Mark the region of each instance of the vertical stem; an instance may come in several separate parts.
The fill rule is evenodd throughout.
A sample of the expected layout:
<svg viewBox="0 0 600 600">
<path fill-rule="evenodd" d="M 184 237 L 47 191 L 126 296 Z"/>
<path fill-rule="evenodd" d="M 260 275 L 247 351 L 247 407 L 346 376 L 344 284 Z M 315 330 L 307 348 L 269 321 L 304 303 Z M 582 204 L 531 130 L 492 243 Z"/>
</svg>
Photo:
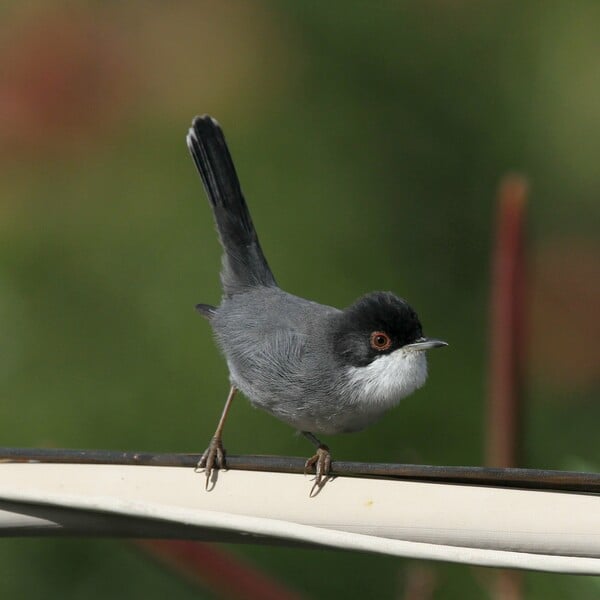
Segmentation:
<svg viewBox="0 0 600 600">
<path fill-rule="evenodd" d="M 525 342 L 524 333 L 525 276 L 524 253 L 524 220 L 527 191 L 526 182 L 521 178 L 513 175 L 505 177 L 500 186 L 498 215 L 492 271 L 491 323 L 490 342 L 489 389 L 486 457 L 488 466 L 501 467 L 516 467 L 519 461 L 521 423 L 521 399 L 523 352 Z"/>
<path fill-rule="evenodd" d="M 524 330 L 525 282 L 525 235 L 524 226 L 527 195 L 527 182 L 517 175 L 508 175 L 502 180 L 498 194 L 498 211 L 492 269 L 490 351 L 489 378 L 489 397 L 487 414 L 486 451 L 487 465 L 495 467 L 513 467 L 519 464 L 522 428 L 522 370 L 525 341 Z M 515 571 L 501 571 L 495 581 L 493 596 L 499 600 L 516 600 L 522 597 L 522 576 Z"/>
</svg>

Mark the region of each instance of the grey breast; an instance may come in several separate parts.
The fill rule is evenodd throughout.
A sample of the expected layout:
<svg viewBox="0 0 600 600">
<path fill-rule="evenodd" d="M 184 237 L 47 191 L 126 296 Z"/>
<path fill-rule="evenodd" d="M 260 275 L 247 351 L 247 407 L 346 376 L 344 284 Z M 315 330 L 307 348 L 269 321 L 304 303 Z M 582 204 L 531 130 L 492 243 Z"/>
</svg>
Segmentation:
<svg viewBox="0 0 600 600">
<path fill-rule="evenodd" d="M 331 395 L 333 383 L 333 365 L 329 364 L 331 355 L 328 339 L 328 334 L 332 320 L 340 311 L 334 308 L 299 298 L 274 287 L 255 287 L 246 292 L 224 299 L 211 321 L 218 342 L 227 360 L 233 384 L 240 388 L 252 403 L 299 427 L 299 412 L 312 413 L 323 398 Z"/>
</svg>

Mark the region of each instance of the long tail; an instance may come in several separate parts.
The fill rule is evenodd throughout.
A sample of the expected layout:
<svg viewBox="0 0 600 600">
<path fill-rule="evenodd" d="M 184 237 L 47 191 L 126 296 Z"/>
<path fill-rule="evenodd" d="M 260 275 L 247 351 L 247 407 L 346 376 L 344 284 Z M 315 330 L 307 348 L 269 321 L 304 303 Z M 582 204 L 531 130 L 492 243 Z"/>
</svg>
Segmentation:
<svg viewBox="0 0 600 600">
<path fill-rule="evenodd" d="M 276 286 L 275 280 L 262 251 L 248 208 L 242 193 L 237 175 L 222 131 L 217 121 L 207 115 L 195 117 L 187 136 L 187 145 L 200 175 L 213 211 L 221 245 L 224 251 L 222 262 L 221 279 L 224 293 L 229 296 L 254 286 Z"/>
</svg>

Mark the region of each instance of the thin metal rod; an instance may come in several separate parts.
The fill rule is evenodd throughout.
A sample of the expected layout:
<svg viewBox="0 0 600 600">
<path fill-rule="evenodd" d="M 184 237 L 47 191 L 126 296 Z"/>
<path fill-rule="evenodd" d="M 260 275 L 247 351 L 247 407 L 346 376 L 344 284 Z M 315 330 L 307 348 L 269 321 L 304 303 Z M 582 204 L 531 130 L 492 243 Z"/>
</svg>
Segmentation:
<svg viewBox="0 0 600 600">
<path fill-rule="evenodd" d="M 511 468 L 505 469 L 501 468 L 374 463 L 334 461 L 332 465 L 332 476 L 375 477 L 454 484 L 462 484 L 529 489 L 600 493 L 600 473 Z M 99 450 L 0 448 L 0 463 L 21 462 L 46 463 L 109 464 L 183 467 L 194 468 L 200 458 L 200 454 L 178 454 Z M 264 471 L 303 474 L 306 459 L 297 457 L 261 456 L 244 456 L 228 455 L 228 468 L 234 470 Z"/>
</svg>

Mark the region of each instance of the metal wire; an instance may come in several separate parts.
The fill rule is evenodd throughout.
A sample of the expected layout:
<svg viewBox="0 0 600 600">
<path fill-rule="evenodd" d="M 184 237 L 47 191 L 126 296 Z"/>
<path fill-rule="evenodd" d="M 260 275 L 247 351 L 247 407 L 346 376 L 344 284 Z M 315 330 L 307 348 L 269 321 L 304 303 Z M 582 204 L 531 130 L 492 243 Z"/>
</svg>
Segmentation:
<svg viewBox="0 0 600 600">
<path fill-rule="evenodd" d="M 536 469 L 441 466 L 333 461 L 332 466 L 332 476 L 372 477 L 442 483 L 545 490 L 553 490 L 592 493 L 600 493 L 600 473 L 546 470 Z M 0 447 L 0 462 L 104 464 L 183 467 L 194 468 L 200 458 L 199 454 L 160 453 L 101 450 L 43 449 Z M 227 455 L 227 468 L 234 470 L 265 471 L 288 473 L 304 473 L 305 459 L 297 457 L 263 456 L 248 455 L 244 456 Z"/>
</svg>

